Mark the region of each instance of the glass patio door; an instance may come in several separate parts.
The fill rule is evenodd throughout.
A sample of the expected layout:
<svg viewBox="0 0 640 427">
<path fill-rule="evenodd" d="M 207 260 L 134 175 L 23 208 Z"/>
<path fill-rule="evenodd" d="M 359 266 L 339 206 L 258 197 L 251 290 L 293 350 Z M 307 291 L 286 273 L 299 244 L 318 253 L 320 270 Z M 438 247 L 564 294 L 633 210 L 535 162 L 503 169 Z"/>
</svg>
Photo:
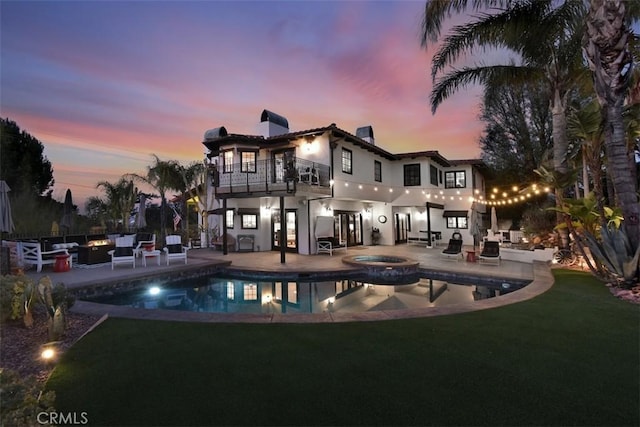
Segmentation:
<svg viewBox="0 0 640 427">
<path fill-rule="evenodd" d="M 341 242 L 346 242 L 347 246 L 351 246 L 362 245 L 362 216 L 360 213 L 346 212 L 340 212 L 335 215 L 335 230 L 334 235 L 339 238 Z"/>
<path fill-rule="evenodd" d="M 402 213 L 395 213 L 395 225 L 396 239 L 396 243 L 407 243 L 408 230 L 410 230 L 409 215 Z"/>
<path fill-rule="evenodd" d="M 298 251 L 297 217 L 297 211 L 294 209 L 285 209 L 285 237 L 286 241 L 284 242 L 287 251 L 297 253 Z M 281 213 L 279 209 L 272 209 L 271 221 L 272 237 L 272 250 L 280 250 L 281 246 L 284 243 L 280 241 L 281 219 Z"/>
</svg>

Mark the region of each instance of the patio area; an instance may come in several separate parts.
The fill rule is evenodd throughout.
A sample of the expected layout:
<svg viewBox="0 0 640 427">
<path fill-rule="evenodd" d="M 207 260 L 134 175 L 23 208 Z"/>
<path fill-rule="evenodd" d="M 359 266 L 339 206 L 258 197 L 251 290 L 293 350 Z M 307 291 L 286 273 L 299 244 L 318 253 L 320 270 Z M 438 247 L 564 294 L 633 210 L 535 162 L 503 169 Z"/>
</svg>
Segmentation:
<svg viewBox="0 0 640 427">
<path fill-rule="evenodd" d="M 27 271 L 28 275 L 36 279 L 48 274 L 55 283 L 62 281 L 70 290 L 96 286 L 107 286 L 112 283 L 184 273 L 194 270 L 224 268 L 228 271 L 253 272 L 257 274 L 292 276 L 303 275 L 307 277 L 328 272 L 349 272 L 358 268 L 341 261 L 344 256 L 374 256 L 379 255 L 408 258 L 417 261 L 420 269 L 446 275 L 453 278 L 462 276 L 533 280 L 531 284 L 517 292 L 490 299 L 464 304 L 423 309 L 391 310 L 366 313 L 333 313 L 329 315 L 308 314 L 290 315 L 267 314 L 261 315 L 236 313 L 228 314 L 136 309 L 124 306 L 112 306 L 83 301 L 77 301 L 72 310 L 79 313 L 116 317 L 181 321 L 281 323 L 300 322 L 340 322 L 435 316 L 491 308 L 528 299 L 547 291 L 553 283 L 548 264 L 542 263 L 528 263 L 504 261 L 497 265 L 482 264 L 475 262 L 448 260 L 441 256 L 442 247 L 428 248 L 412 245 L 364 246 L 353 247 L 338 255 L 302 255 L 286 253 L 286 263 L 280 263 L 280 252 L 231 252 L 226 255 L 209 248 L 189 250 L 187 266 L 181 263 L 170 264 L 149 262 L 145 268 L 141 260 L 137 260 L 135 269 L 128 266 L 118 266 L 112 271 L 110 264 L 94 266 L 90 268 L 74 267 L 70 272 L 56 273 L 47 268 L 40 273 Z"/>
</svg>

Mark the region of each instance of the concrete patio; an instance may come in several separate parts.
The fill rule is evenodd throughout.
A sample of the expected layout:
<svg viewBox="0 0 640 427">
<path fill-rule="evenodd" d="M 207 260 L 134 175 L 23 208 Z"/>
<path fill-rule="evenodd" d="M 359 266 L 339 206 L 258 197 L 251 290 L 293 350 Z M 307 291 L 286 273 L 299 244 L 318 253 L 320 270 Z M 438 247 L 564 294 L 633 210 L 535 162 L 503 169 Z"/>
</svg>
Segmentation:
<svg viewBox="0 0 640 427">
<path fill-rule="evenodd" d="M 285 263 L 280 263 L 280 252 L 233 252 L 226 255 L 209 248 L 193 249 L 188 252 L 188 264 L 173 262 L 167 267 L 164 257 L 159 266 L 154 262 L 148 262 L 146 268 L 139 259 L 135 269 L 128 266 L 117 266 L 112 271 L 110 263 L 87 267 L 75 266 L 70 272 L 56 273 L 49 267 L 39 273 L 32 270 L 25 273 L 36 280 L 46 275 L 55 283 L 63 283 L 71 289 L 102 285 L 119 281 L 152 277 L 159 277 L 177 272 L 212 267 L 226 267 L 259 273 L 306 273 L 310 275 L 317 273 L 353 271 L 355 267 L 342 263 L 342 257 L 349 255 L 382 255 L 407 257 L 419 262 L 420 268 L 438 272 L 496 278 L 533 280 L 531 284 L 518 291 L 495 298 L 465 304 L 427 309 L 395 310 L 366 313 L 297 314 L 293 315 L 266 314 L 262 315 L 186 312 L 136 309 L 120 306 L 111 306 L 81 301 L 77 301 L 72 310 L 79 312 L 119 317 L 189 321 L 222 322 L 335 322 L 366 320 L 380 320 L 407 317 L 421 317 L 456 313 L 489 308 L 529 299 L 549 289 L 553 282 L 548 264 L 539 262 L 533 264 L 503 260 L 499 265 L 450 260 L 441 256 L 442 247 L 430 248 L 413 245 L 398 245 L 394 246 L 364 246 L 354 247 L 335 255 L 302 255 L 286 253 Z"/>
</svg>

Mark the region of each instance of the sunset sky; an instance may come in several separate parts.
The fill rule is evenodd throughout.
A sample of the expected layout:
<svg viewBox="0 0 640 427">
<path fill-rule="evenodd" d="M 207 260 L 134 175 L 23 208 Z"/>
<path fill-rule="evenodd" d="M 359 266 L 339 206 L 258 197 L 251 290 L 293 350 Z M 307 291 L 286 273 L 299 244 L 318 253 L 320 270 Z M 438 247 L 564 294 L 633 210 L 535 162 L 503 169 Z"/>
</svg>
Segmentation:
<svg viewBox="0 0 640 427">
<path fill-rule="evenodd" d="M 45 154 L 52 163 L 56 182 L 53 197 L 61 202 L 68 187 L 82 211 L 86 197 L 103 194 L 94 188 L 99 180 L 116 182 L 123 173 L 144 173 L 153 153 L 164 159 L 175 159 L 184 164 L 204 158 L 203 133 L 208 129 L 224 125 L 229 132 L 254 134 L 264 108 L 287 117 L 292 131 L 334 124 L 354 134 L 357 127 L 372 125 L 378 145 L 393 153 L 436 149 L 448 159 L 467 159 L 480 157 L 478 141 L 483 125 L 477 120 L 480 91 L 476 88 L 463 91 L 446 101 L 433 116 L 428 101 L 430 86 L 430 59 L 433 52 L 420 49 L 419 37 L 424 1 L 235 1 L 139 1 L 135 2 L 51 1 L 4 1 L 0 2 L 1 59 L 0 116 L 11 119 L 45 145 Z"/>
</svg>

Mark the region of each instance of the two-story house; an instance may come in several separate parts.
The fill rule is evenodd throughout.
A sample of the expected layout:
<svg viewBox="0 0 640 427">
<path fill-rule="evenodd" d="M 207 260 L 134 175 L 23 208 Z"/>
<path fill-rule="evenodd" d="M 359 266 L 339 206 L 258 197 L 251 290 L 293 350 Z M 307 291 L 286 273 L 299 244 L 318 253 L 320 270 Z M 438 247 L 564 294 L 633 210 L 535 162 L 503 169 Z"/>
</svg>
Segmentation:
<svg viewBox="0 0 640 427">
<path fill-rule="evenodd" d="M 474 243 L 468 227 L 473 198 L 484 199 L 483 163 L 479 160 L 448 160 L 435 151 L 426 151 L 394 154 L 377 146 L 371 126 L 359 127 L 353 135 L 335 125 L 291 132 L 286 118 L 264 109 L 256 135 L 234 134 L 221 127 L 206 131 L 203 142 L 212 173 L 210 197 L 215 198 L 216 207 L 210 211 L 209 224 L 219 232 L 232 236 L 250 235 L 254 241 L 252 250 L 278 250 L 306 254 L 316 254 L 315 225 L 319 216 L 334 218 L 334 236 L 348 246 L 379 244 L 390 245 L 419 241 L 433 243 L 448 240 L 455 231 L 461 232 L 465 245 Z M 485 204 L 476 204 L 481 216 L 485 214 Z"/>
</svg>

